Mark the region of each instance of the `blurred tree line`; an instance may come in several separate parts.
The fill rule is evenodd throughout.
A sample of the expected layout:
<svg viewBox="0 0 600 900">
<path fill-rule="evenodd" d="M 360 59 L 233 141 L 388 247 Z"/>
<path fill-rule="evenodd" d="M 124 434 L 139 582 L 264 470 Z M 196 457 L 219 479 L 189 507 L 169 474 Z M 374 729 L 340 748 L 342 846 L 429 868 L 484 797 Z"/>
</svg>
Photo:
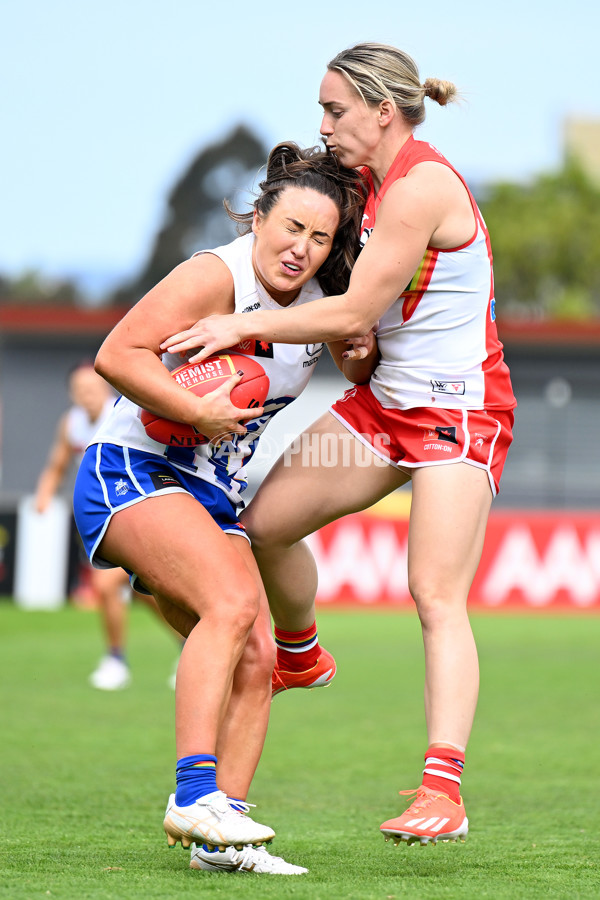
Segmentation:
<svg viewBox="0 0 600 900">
<path fill-rule="evenodd" d="M 240 125 L 224 138 L 200 151 L 173 187 L 167 198 L 165 217 L 151 248 L 146 262 L 138 274 L 105 298 L 105 306 L 118 305 L 131 306 L 172 269 L 198 249 L 229 243 L 237 234 L 235 223 L 227 216 L 222 203 L 225 197 L 235 211 L 249 211 L 255 181 L 261 180 L 259 171 L 266 163 L 268 150 L 248 128 Z M 86 300 L 74 282 L 49 280 L 39 273 L 29 270 L 16 279 L 0 278 L 0 303 L 86 305 Z"/>
<path fill-rule="evenodd" d="M 500 183 L 489 185 L 476 196 L 492 237 L 497 298 L 504 315 L 544 318 L 588 318 L 600 315 L 600 188 L 574 159 L 567 160 L 561 171 L 536 177 L 530 184 Z M 236 235 L 235 226 L 222 209 L 224 197 L 238 210 L 250 208 L 239 201 L 241 193 L 247 191 L 246 203 L 260 178 L 257 174 L 266 161 L 268 150 L 249 129 L 241 125 L 224 138 L 200 151 L 169 193 L 164 222 L 155 239 L 147 261 L 136 277 L 105 298 L 106 305 L 130 306 L 180 262 L 197 249 L 225 244 Z M 16 279 L 0 278 L 0 302 L 86 304 L 76 285 L 67 281 L 49 282 L 37 272 L 26 272 Z"/>
<path fill-rule="evenodd" d="M 501 183 L 489 187 L 484 198 L 477 199 L 490 232 L 494 257 L 495 291 L 504 315 L 525 315 L 543 318 L 587 318 L 600 315 L 600 187 L 592 181 L 576 160 L 570 159 L 558 173 L 541 175 L 528 185 Z"/>
<path fill-rule="evenodd" d="M 168 198 L 165 220 L 156 237 L 147 262 L 135 279 L 119 288 L 110 299 L 112 303 L 131 306 L 177 265 L 199 249 L 219 246 L 229 242 L 237 235 L 235 223 L 227 216 L 222 203 L 225 197 L 236 211 L 246 212 L 250 208 L 240 196 L 246 191 L 250 192 L 259 170 L 266 163 L 268 151 L 246 127 L 240 126 L 222 141 L 214 144 L 201 151 L 175 185 Z"/>
</svg>

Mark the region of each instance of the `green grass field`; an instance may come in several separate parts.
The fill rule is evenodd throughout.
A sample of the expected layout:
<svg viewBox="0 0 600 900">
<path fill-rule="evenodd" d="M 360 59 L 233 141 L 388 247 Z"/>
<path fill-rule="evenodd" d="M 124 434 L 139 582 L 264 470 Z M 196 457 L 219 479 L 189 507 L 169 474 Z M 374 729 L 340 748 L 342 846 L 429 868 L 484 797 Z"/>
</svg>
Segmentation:
<svg viewBox="0 0 600 900">
<path fill-rule="evenodd" d="M 145 609 L 133 607 L 129 655 L 135 680 L 129 690 L 116 694 L 95 693 L 86 682 L 101 650 L 97 615 L 69 608 L 56 613 L 23 612 L 4 601 L 0 603 L 1 783 L 0 895 L 1 899 L 126 900 L 133 898 L 296 898 L 300 900 L 402 900 L 416 898 L 600 898 L 600 676 L 600 617 L 473 615 L 482 668 L 481 699 L 467 758 L 463 790 L 471 830 L 467 843 L 424 847 L 386 844 L 378 831 L 381 821 L 403 810 L 396 791 L 418 786 L 424 748 L 421 635 L 415 615 L 377 612 L 322 612 L 319 619 L 321 640 L 336 656 L 339 668 L 334 685 L 326 690 L 291 692 L 274 700 L 267 746 L 249 799 L 258 804 L 257 819 L 272 825 L 278 834 L 271 851 L 310 868 L 309 875 L 291 877 L 190 871 L 188 852 L 168 849 L 161 825 L 165 802 L 174 785 L 173 694 L 166 685 L 176 656 L 176 645 Z"/>
</svg>

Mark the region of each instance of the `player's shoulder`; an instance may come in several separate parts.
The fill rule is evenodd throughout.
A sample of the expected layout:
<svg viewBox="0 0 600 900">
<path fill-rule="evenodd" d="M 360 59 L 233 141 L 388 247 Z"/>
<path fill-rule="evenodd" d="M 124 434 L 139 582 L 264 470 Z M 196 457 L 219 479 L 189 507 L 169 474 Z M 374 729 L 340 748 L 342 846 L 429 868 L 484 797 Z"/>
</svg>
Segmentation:
<svg viewBox="0 0 600 900">
<path fill-rule="evenodd" d="M 195 252 L 189 261 L 198 265 L 210 265 L 217 270 L 224 265 L 227 269 L 251 261 L 252 256 L 252 249 L 254 241 L 254 235 L 250 232 L 216 248 L 202 250 Z"/>
<path fill-rule="evenodd" d="M 203 279 L 210 278 L 210 280 L 225 282 L 231 280 L 231 271 L 222 257 L 213 251 L 201 251 L 183 262 L 176 268 L 180 277 L 196 279 L 200 277 Z"/>
<path fill-rule="evenodd" d="M 184 261 L 174 268 L 159 285 L 162 294 L 166 293 L 194 303 L 200 298 L 210 298 L 211 302 L 217 303 L 217 308 L 212 311 L 216 312 L 223 311 L 219 305 L 226 297 L 230 302 L 233 295 L 233 277 L 230 269 L 220 258 L 210 253 L 203 253 L 194 256 Z"/>
<path fill-rule="evenodd" d="M 401 216 L 408 211 L 427 207 L 438 208 L 455 199 L 458 192 L 465 191 L 461 178 L 448 163 L 430 159 L 417 162 L 403 178 L 398 179 L 390 185 L 381 204 L 380 215 Z"/>
</svg>

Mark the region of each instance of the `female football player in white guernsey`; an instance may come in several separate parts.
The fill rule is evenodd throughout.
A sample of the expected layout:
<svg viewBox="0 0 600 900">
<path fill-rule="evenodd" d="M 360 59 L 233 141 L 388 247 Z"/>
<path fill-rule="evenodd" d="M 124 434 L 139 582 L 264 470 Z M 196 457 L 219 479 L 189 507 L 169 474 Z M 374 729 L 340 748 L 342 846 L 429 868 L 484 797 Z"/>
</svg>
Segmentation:
<svg viewBox="0 0 600 900">
<path fill-rule="evenodd" d="M 362 251 L 354 267 L 347 292 L 301 308 L 205 320 L 162 345 L 173 352 L 202 347 L 193 360 L 245 339 L 299 342 L 332 340 L 376 330 L 377 341 L 363 362 L 375 366 L 370 382 L 351 390 L 311 427 L 296 456 L 290 453 L 271 470 L 242 520 L 248 529 L 275 621 L 291 649 L 314 621 L 315 565 L 302 538 L 341 516 L 364 509 L 411 479 L 412 491 L 408 549 L 409 588 L 421 622 L 425 654 L 425 711 L 428 742 L 422 783 L 406 812 L 380 826 L 387 839 L 424 842 L 465 837 L 468 825 L 460 792 L 460 778 L 478 696 L 478 657 L 467 613 L 467 596 L 480 559 L 489 511 L 512 437 L 514 398 L 496 328 L 491 249 L 486 225 L 464 180 L 432 145 L 414 139 L 413 130 L 425 119 L 424 97 L 444 105 L 456 97 L 455 85 L 435 78 L 421 83 L 414 60 L 391 46 L 364 43 L 339 53 L 329 64 L 320 89 L 321 131 L 328 149 L 346 166 L 363 168 L 370 188 L 361 229 Z M 298 686 L 297 678 L 278 657 L 273 690 Z M 327 435 L 327 460 L 320 467 L 313 453 L 305 466 L 301 448 L 314 444 Z M 373 465 L 365 468 L 363 456 L 348 449 L 371 448 Z M 331 467 L 331 445 L 337 438 L 339 462 L 334 474 Z M 284 489 L 286 504 L 278 499 Z"/>
<path fill-rule="evenodd" d="M 169 800 L 164 826 L 170 844 L 193 844 L 192 867 L 290 874 L 307 871 L 268 854 L 263 845 L 275 835 L 272 829 L 251 819 L 245 801 L 262 749 L 268 722 L 275 655 L 268 605 L 249 542 L 238 517 L 245 480 L 244 467 L 269 419 L 301 393 L 312 373 L 315 348 L 252 342 L 238 351 L 259 358 L 271 385 L 263 409 L 238 409 L 228 396 L 239 376 L 202 398 L 182 389 L 168 373 L 185 360 L 160 351 L 160 345 L 173 331 L 186 329 L 201 316 L 252 309 L 275 310 L 302 305 L 345 288 L 359 247 L 358 228 L 366 194 L 356 174 L 319 148 L 301 150 L 293 144 L 280 144 L 271 152 L 253 214 L 231 216 L 247 225 L 247 233 L 226 246 L 198 253 L 177 267 L 130 310 L 105 340 L 96 358 L 96 370 L 123 395 L 85 453 L 76 482 L 74 504 L 77 525 L 94 566 L 120 566 L 132 573 L 133 584 L 152 592 L 166 620 L 186 638 L 176 676 L 176 792 Z M 163 417 L 191 424 L 214 442 L 187 449 L 159 444 L 147 435 L 139 417 L 142 407 Z"/>
</svg>

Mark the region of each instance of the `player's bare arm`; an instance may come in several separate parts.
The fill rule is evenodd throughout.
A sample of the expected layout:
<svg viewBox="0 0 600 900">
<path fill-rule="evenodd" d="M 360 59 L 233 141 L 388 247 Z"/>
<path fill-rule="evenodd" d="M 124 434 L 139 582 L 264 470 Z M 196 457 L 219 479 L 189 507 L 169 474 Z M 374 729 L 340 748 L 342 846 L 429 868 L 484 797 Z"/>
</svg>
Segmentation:
<svg viewBox="0 0 600 900">
<path fill-rule="evenodd" d="M 377 225 L 354 266 L 348 290 L 344 295 L 313 301 L 310 306 L 276 311 L 258 311 L 241 315 L 210 317 L 164 341 L 161 347 L 175 353 L 202 347 L 191 359 L 196 362 L 219 350 L 248 338 L 258 338 L 286 343 L 297 343 L 321 341 L 329 342 L 366 334 L 408 285 L 424 254 L 432 234 L 440 226 L 439 203 L 426 178 L 422 176 L 397 182 L 388 192 L 379 209 Z"/>
<path fill-rule="evenodd" d="M 239 410 L 229 402 L 229 392 L 239 380 L 238 375 L 207 397 L 201 398 L 178 387 L 160 360 L 160 343 L 172 329 L 174 323 L 181 327 L 188 326 L 200 317 L 218 313 L 225 313 L 233 309 L 233 281 L 230 272 L 221 260 L 211 254 L 204 254 L 181 264 L 139 301 L 114 328 L 101 347 L 96 360 L 96 370 L 119 391 L 137 404 L 157 414 L 195 425 L 203 433 L 244 432 L 237 420 L 257 414 Z"/>
</svg>

